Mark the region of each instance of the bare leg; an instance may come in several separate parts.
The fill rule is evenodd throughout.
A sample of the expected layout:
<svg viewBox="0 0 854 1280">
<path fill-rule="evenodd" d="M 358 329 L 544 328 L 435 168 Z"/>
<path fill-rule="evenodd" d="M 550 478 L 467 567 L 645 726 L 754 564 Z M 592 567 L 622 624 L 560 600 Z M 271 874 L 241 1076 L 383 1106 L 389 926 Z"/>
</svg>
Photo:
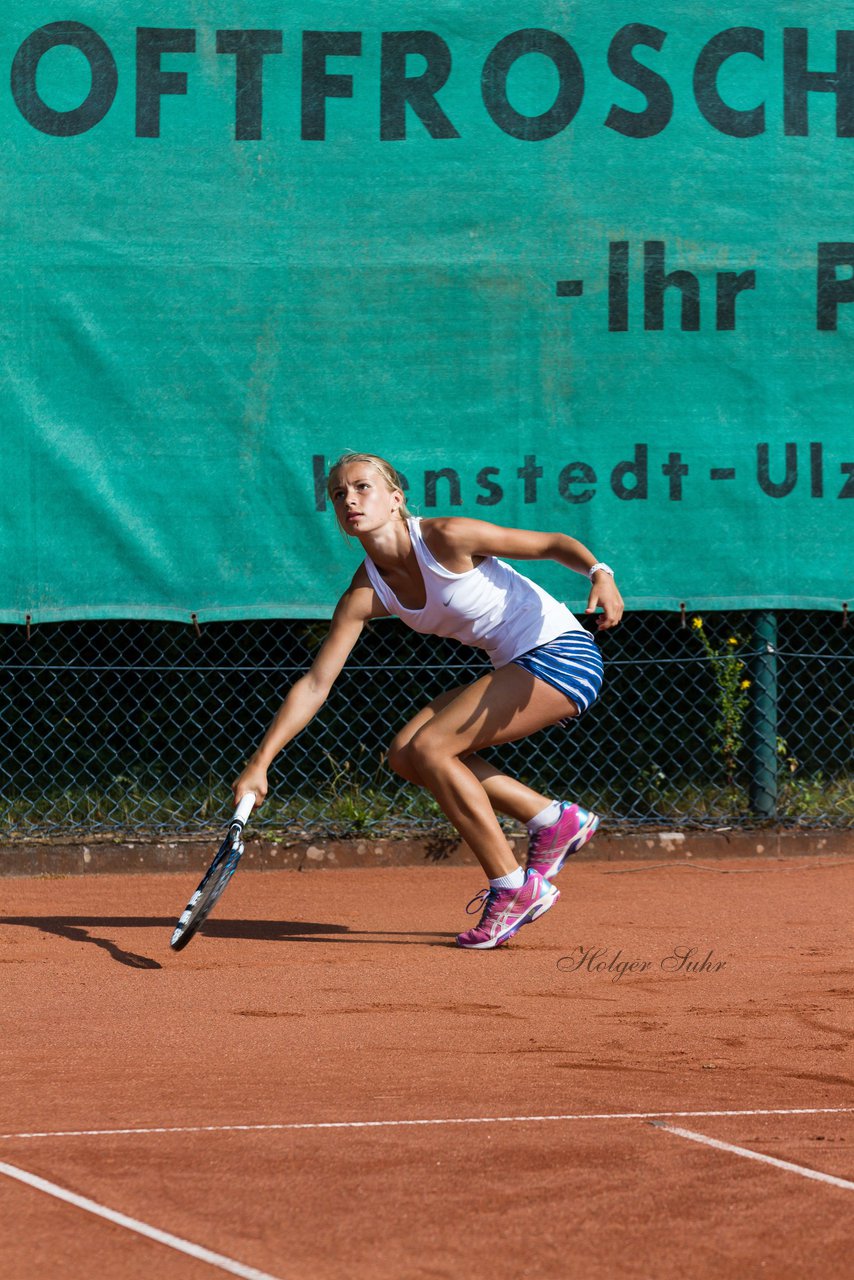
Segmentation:
<svg viewBox="0 0 854 1280">
<path fill-rule="evenodd" d="M 522 823 L 526 824 L 549 804 L 553 798 L 536 791 L 517 779 L 503 772 L 477 754 L 472 754 L 464 758 L 463 762 L 481 783 L 493 809 Z M 389 750 L 389 765 L 411 782 L 426 789 L 427 785 L 417 772 L 414 759 L 405 750 L 418 730 L 431 721 L 442 708 L 449 705 L 459 694 L 460 690 L 456 689 L 444 693 L 416 714 L 396 737 Z M 564 715 L 571 716 L 574 711 L 573 705 L 564 701 Z"/>
<path fill-rule="evenodd" d="M 480 781 L 494 810 L 526 824 L 551 803 L 551 797 L 545 796 L 509 775 L 503 773 L 478 755 L 473 755 L 465 758 L 464 763 Z"/>
<path fill-rule="evenodd" d="M 464 761 L 482 748 L 522 738 L 571 714 L 574 708 L 564 694 L 512 663 L 431 704 L 434 715 L 419 714 L 412 723 L 415 732 L 398 736 L 389 757 L 395 769 L 430 789 L 443 811 L 473 850 L 490 880 L 511 873 L 519 866 L 495 816 L 485 784 Z M 496 771 L 485 779 L 504 801 L 524 803 L 521 813 L 536 805 L 526 816 L 531 817 L 549 801 L 517 783 L 528 796 L 521 796 L 516 790 L 495 779 L 504 777 Z"/>
</svg>

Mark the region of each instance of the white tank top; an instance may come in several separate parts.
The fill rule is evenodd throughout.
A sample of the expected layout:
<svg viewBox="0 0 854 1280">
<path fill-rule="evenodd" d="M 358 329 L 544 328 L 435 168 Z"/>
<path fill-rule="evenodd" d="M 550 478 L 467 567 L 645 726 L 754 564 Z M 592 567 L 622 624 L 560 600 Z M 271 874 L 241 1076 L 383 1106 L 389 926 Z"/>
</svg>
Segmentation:
<svg viewBox="0 0 854 1280">
<path fill-rule="evenodd" d="M 475 568 L 463 573 L 455 573 L 442 566 L 431 553 L 421 534 L 419 518 L 408 518 L 407 523 L 413 547 L 424 581 L 426 599 L 423 609 L 407 609 L 400 603 L 370 558 L 366 556 L 365 565 L 372 586 L 383 605 L 415 631 L 449 637 L 486 651 L 495 668 L 502 667 L 516 657 L 569 631 L 584 629 L 569 609 L 507 563 L 495 557 L 485 557 Z"/>
</svg>

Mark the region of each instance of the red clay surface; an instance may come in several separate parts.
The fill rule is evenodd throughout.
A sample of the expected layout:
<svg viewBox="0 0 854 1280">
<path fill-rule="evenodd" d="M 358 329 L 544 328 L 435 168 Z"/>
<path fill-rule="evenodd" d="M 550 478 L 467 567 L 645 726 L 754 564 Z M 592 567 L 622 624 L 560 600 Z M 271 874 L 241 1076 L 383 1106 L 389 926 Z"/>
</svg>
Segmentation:
<svg viewBox="0 0 854 1280">
<path fill-rule="evenodd" d="M 461 952 L 452 943 L 480 881 L 476 869 L 443 867 L 301 873 L 239 871 L 203 932 L 179 955 L 167 945 L 197 875 L 2 880 L 3 1027 L 0 1161 L 281 1280 L 563 1277 L 851 1277 L 853 1191 L 687 1140 L 653 1125 L 653 1119 L 854 1183 L 852 1026 L 854 858 L 814 858 L 654 864 L 578 863 L 560 874 L 560 904 L 501 951 Z M 192 1280 L 225 1272 L 12 1180 L 0 1174 L 0 1254 L 5 1280 L 159 1277 Z M 811 1114 L 675 1115 L 680 1112 L 783 1112 L 826 1107 Z M 678 962 L 687 947 L 695 972 Z"/>
</svg>

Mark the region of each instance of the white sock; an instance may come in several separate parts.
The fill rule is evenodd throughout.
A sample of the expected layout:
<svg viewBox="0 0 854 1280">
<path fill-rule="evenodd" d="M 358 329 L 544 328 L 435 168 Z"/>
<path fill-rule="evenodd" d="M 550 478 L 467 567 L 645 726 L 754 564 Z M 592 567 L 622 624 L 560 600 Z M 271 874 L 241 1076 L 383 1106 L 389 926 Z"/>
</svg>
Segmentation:
<svg viewBox="0 0 854 1280">
<path fill-rule="evenodd" d="M 532 834 L 542 827 L 551 825 L 559 820 L 562 806 L 558 801 L 554 800 L 544 809 L 533 817 L 527 824 L 528 833 Z"/>
<path fill-rule="evenodd" d="M 524 871 L 521 867 L 517 867 L 512 873 L 493 879 L 489 880 L 490 888 L 495 889 L 517 889 L 522 887 L 525 882 L 525 875 Z"/>
</svg>

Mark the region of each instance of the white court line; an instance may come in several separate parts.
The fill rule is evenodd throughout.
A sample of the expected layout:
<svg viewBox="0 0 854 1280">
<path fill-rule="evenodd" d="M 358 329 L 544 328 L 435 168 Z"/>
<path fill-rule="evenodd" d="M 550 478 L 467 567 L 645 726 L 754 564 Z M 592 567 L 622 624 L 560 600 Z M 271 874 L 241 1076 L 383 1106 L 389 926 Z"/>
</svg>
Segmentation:
<svg viewBox="0 0 854 1280">
<path fill-rule="evenodd" d="M 677 1136 L 746 1158 L 768 1164 L 784 1170 L 796 1173 L 806 1178 L 821 1181 L 845 1189 L 854 1191 L 854 1182 L 773 1157 L 742 1147 L 728 1143 L 685 1129 L 658 1121 L 654 1127 Z"/>
<path fill-rule="evenodd" d="M 76 1194 L 25 1170 L 0 1162 L 0 1173 L 92 1214 L 166 1246 L 245 1280 L 278 1280 L 278 1278 L 147 1224 Z"/>
<path fill-rule="evenodd" d="M 854 1107 L 824 1107 L 735 1110 L 667 1111 L 612 1113 L 592 1113 L 388 1120 L 183 1126 L 139 1127 L 62 1131 L 23 1132 L 0 1134 L 0 1140 L 25 1140 L 64 1137 L 143 1136 L 150 1134 L 174 1134 L 359 1129 L 429 1126 L 619 1120 L 653 1120 L 664 1117 L 687 1118 L 781 1116 L 852 1113 Z"/>
</svg>

